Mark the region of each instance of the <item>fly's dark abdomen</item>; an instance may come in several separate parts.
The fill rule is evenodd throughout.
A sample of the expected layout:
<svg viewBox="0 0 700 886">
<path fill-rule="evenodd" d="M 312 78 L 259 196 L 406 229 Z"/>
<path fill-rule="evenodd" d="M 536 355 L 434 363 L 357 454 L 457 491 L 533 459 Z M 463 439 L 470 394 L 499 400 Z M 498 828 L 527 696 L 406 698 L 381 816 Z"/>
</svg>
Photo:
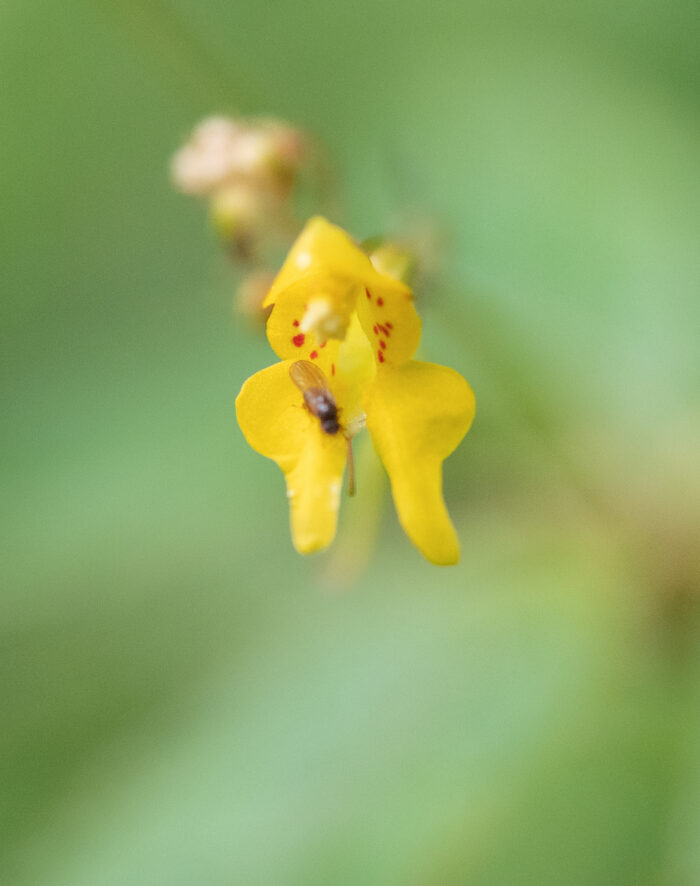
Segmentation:
<svg viewBox="0 0 700 886">
<path fill-rule="evenodd" d="M 326 433 L 332 435 L 338 433 L 340 426 L 338 421 L 337 414 L 320 420 L 322 430 Z"/>
<path fill-rule="evenodd" d="M 334 400 L 331 394 L 318 388 L 312 388 L 304 392 L 304 400 L 310 412 L 319 419 L 322 429 L 325 433 L 333 435 L 339 431 L 340 427 L 338 420 L 338 411 Z"/>
</svg>

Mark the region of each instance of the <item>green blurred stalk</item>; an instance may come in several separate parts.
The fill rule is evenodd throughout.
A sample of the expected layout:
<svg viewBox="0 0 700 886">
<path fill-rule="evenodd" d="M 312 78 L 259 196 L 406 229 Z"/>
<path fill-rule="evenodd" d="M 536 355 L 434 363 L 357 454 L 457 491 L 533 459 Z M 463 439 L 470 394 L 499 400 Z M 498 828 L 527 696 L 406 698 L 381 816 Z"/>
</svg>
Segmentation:
<svg viewBox="0 0 700 886">
<path fill-rule="evenodd" d="M 322 577 L 324 584 L 335 590 L 342 590 L 351 587 L 359 576 L 367 569 L 377 544 L 381 528 L 382 519 L 387 499 L 387 476 L 373 446 L 369 433 L 363 432 L 355 438 L 355 464 L 358 494 L 344 503 L 339 534 L 330 554 Z"/>
<path fill-rule="evenodd" d="M 518 357 L 517 336 L 508 332 L 507 323 L 484 298 L 471 294 L 467 309 L 447 292 L 439 292 L 439 309 L 434 310 L 434 317 L 459 344 L 465 341 L 524 430 L 535 438 L 545 458 L 556 467 L 579 500 L 620 547 L 647 597 L 658 640 L 668 667 L 674 672 L 677 686 L 683 683 L 681 675 L 696 654 L 700 635 L 700 560 L 697 543 L 697 527 L 678 526 L 680 514 L 667 514 L 663 503 L 648 500 L 641 512 L 637 506 L 639 490 L 627 497 L 607 488 L 593 467 L 595 458 L 578 459 L 570 449 L 562 432 L 564 411 L 556 386 L 543 384 L 548 375 L 523 356 Z"/>
</svg>

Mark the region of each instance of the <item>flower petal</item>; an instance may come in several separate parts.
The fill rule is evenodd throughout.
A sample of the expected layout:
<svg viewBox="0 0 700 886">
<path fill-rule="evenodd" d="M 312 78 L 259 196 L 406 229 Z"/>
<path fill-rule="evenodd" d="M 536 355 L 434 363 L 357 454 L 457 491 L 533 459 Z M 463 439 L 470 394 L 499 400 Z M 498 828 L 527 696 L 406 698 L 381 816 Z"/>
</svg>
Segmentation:
<svg viewBox="0 0 700 886">
<path fill-rule="evenodd" d="M 378 272 L 366 254 L 344 231 L 320 216 L 309 221 L 297 239 L 264 302 L 265 306 L 274 305 L 267 326 L 267 335 L 273 349 L 281 359 L 309 357 L 297 350 L 313 352 L 321 343 L 316 335 L 304 331 L 304 319 L 310 304 L 319 300 L 328 302 L 328 309 L 336 322 L 327 325 L 337 327 L 337 333 L 327 333 L 328 342 L 344 338 L 353 312 L 357 309 L 361 325 L 370 343 L 376 362 L 398 365 L 406 361 L 415 353 L 421 335 L 421 322 L 413 306 L 411 290 L 401 282 Z"/>
<path fill-rule="evenodd" d="M 335 535 L 347 444 L 342 433 L 330 435 L 321 430 L 320 422 L 304 407 L 303 397 L 289 377 L 289 367 L 292 361 L 283 361 L 257 373 L 245 382 L 236 400 L 237 419 L 244 435 L 253 449 L 276 462 L 285 474 L 289 501 L 292 538 L 295 548 L 303 555 L 329 546 Z"/>
<path fill-rule="evenodd" d="M 264 302 L 264 306 L 277 304 L 282 293 L 301 279 L 321 274 L 332 277 L 358 282 L 369 279 L 368 275 L 377 275 L 368 257 L 346 232 L 329 222 L 324 217 L 316 216 L 308 221 L 294 243 Z"/>
<path fill-rule="evenodd" d="M 338 312 L 347 315 L 346 327 L 356 301 L 356 292 L 353 287 L 333 280 L 322 274 L 316 274 L 293 284 L 286 289 L 283 297 L 274 306 L 267 323 L 267 337 L 274 352 L 282 359 L 303 359 L 317 361 L 327 376 L 332 373 L 331 364 L 337 362 L 338 338 L 329 338 L 320 341 L 315 332 L 302 330 L 302 325 L 308 304 L 314 297 L 322 296 L 339 305 Z"/>
<path fill-rule="evenodd" d="M 434 364 L 412 361 L 399 368 L 387 368 L 377 373 L 367 404 L 367 422 L 375 447 L 389 474 L 393 496 L 400 522 L 409 537 L 428 560 L 439 565 L 455 564 L 459 558 L 459 544 L 442 496 L 442 461 L 454 450 L 468 430 L 474 416 L 475 404 L 473 392 L 463 377 L 453 370 Z"/>
<path fill-rule="evenodd" d="M 369 344 L 361 327 L 356 312 L 351 318 L 346 337 L 339 347 L 337 368 L 332 387 L 336 400 L 342 411 L 341 420 L 346 428 L 364 415 L 366 392 L 376 373 L 376 365 L 372 357 Z"/>
<path fill-rule="evenodd" d="M 413 304 L 413 297 L 410 289 L 392 278 L 377 274 L 380 279 L 366 285 L 365 292 L 359 299 L 357 305 L 359 319 L 373 352 L 375 361 L 380 365 L 391 366 L 399 366 L 411 359 L 417 349 L 421 335 L 421 320 Z"/>
</svg>

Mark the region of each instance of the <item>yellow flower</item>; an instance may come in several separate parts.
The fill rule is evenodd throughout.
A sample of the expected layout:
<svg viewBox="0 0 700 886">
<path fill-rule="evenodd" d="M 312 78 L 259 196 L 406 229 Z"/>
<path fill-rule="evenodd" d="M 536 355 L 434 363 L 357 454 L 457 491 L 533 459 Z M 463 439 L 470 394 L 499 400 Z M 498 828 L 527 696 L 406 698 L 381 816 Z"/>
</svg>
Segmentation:
<svg viewBox="0 0 700 886">
<path fill-rule="evenodd" d="M 346 438 L 365 426 L 388 473 L 399 520 L 407 535 L 429 561 L 444 566 L 459 560 L 459 545 L 442 496 L 442 463 L 466 434 L 475 413 L 474 394 L 464 378 L 452 369 L 411 359 L 420 341 L 421 323 L 408 286 L 376 270 L 365 253 L 340 229 L 319 216 L 309 221 L 293 246 L 264 303 L 274 305 L 267 324 L 268 340 L 281 361 L 247 379 L 236 401 L 238 422 L 249 444 L 262 455 L 274 460 L 285 474 L 290 508 L 292 539 L 297 551 L 306 554 L 325 548 L 334 538 L 346 459 Z M 290 367 L 302 359 L 321 369 L 338 409 L 341 431 L 329 434 L 317 416 L 306 407 L 302 392 L 290 376 Z"/>
</svg>

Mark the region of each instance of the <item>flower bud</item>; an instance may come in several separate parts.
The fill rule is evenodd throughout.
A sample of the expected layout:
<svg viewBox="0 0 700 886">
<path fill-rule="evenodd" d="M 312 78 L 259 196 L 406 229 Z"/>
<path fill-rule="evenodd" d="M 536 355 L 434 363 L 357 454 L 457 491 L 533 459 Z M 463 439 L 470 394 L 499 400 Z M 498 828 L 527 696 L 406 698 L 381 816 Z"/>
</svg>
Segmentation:
<svg viewBox="0 0 700 886">
<path fill-rule="evenodd" d="M 206 196 L 222 185 L 230 177 L 234 147 L 241 133 L 241 124 L 224 117 L 210 117 L 200 122 L 193 132 L 188 142 L 174 155 L 171 166 L 171 175 L 176 188 L 184 193 L 199 196 Z"/>
<path fill-rule="evenodd" d="M 407 282 L 414 268 L 415 258 L 407 248 L 401 244 L 387 240 L 380 242 L 372 247 L 369 252 L 370 260 L 377 271 L 400 281 Z"/>
<path fill-rule="evenodd" d="M 267 269 L 250 273 L 242 281 L 235 292 L 233 307 L 235 313 L 244 318 L 260 324 L 264 324 L 273 307 L 263 308 L 263 302 L 267 293 L 270 289 L 274 280 L 275 274 Z"/>
<path fill-rule="evenodd" d="M 257 121 L 216 116 L 204 119 L 194 130 L 189 140 L 172 158 L 171 172 L 174 185 L 183 193 L 199 196 L 207 196 L 235 182 L 254 182 L 263 189 L 286 193 L 293 182 L 294 176 L 305 156 L 304 139 L 298 131 L 284 122 L 273 119 Z"/>
<path fill-rule="evenodd" d="M 210 201 L 210 214 L 213 226 L 222 239 L 229 241 L 252 237 L 257 234 L 264 223 L 265 212 L 264 199 L 256 189 L 246 184 L 240 183 L 226 186 L 213 194 Z"/>
</svg>

